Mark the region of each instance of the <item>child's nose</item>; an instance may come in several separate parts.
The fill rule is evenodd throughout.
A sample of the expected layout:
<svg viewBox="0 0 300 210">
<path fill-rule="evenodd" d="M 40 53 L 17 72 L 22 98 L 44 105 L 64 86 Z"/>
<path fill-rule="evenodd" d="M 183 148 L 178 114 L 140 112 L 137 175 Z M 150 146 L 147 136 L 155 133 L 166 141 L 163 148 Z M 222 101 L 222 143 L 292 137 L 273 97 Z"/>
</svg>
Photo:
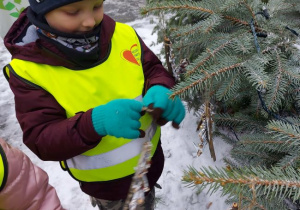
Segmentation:
<svg viewBox="0 0 300 210">
<path fill-rule="evenodd" d="M 89 28 L 93 28 L 95 26 L 96 22 L 96 21 L 93 15 L 92 14 L 88 14 L 82 23 L 83 26 Z"/>
</svg>

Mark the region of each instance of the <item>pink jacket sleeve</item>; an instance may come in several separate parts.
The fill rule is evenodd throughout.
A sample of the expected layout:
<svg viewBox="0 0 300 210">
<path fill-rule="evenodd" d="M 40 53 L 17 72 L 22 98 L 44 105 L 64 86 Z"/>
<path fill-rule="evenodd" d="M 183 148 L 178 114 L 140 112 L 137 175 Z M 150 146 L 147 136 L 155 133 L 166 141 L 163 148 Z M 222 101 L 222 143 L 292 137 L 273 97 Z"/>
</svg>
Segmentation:
<svg viewBox="0 0 300 210">
<path fill-rule="evenodd" d="M 47 173 L 37 166 L 33 164 L 29 158 L 21 151 L 16 148 L 13 148 L 2 139 L 0 137 L 0 144 L 3 149 L 7 159 L 8 165 L 8 174 L 7 181 L 4 187 L 0 193 L 0 209 L 31 210 L 63 210 L 59 199 L 54 188 L 48 183 L 48 177 Z"/>
</svg>

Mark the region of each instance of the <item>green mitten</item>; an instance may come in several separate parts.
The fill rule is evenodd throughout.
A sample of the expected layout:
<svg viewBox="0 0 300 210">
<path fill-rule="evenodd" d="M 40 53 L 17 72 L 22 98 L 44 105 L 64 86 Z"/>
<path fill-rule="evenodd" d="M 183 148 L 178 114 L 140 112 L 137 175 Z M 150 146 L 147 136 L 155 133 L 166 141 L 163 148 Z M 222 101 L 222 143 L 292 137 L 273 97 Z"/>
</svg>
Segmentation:
<svg viewBox="0 0 300 210">
<path fill-rule="evenodd" d="M 130 139 L 134 139 L 139 137 L 141 133 L 139 129 L 141 125 L 139 121 L 140 117 L 141 117 L 142 103 L 135 100 L 125 99 L 116 99 L 106 104 L 95 107 L 92 111 L 92 122 L 95 129 L 98 134 L 102 136 L 109 135 L 114 136 L 118 138 L 121 137 Z"/>
<path fill-rule="evenodd" d="M 163 118 L 168 121 L 172 121 L 174 127 L 178 128 L 180 123 L 181 123 L 185 116 L 185 109 L 183 104 L 179 97 L 177 96 L 173 99 L 168 98 L 170 97 L 171 91 L 167 88 L 163 86 L 159 85 L 155 85 L 150 88 L 147 92 L 143 99 L 143 105 L 153 109 L 155 110 L 160 108 L 161 112 L 162 113 L 153 117 L 157 120 L 159 120 L 159 118 Z"/>
</svg>

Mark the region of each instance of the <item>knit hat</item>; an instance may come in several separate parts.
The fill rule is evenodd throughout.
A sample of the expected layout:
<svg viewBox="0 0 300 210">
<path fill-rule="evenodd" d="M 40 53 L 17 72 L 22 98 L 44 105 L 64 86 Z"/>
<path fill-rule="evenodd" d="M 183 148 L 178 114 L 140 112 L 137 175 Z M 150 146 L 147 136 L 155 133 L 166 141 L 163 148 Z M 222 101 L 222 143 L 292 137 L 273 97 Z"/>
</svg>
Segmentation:
<svg viewBox="0 0 300 210">
<path fill-rule="evenodd" d="M 80 1 L 82 0 L 29 0 L 29 2 L 31 9 L 35 12 L 38 17 L 44 16 L 47 13 L 53 10 L 62 6 L 76 2 Z"/>
</svg>

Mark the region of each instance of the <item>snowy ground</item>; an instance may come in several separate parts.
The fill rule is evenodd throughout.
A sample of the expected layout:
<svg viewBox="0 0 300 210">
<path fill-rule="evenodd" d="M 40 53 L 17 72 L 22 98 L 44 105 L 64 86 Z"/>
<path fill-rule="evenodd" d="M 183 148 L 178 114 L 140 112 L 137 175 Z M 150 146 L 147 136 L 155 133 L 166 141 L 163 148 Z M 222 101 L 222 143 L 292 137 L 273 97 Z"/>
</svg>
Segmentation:
<svg viewBox="0 0 300 210">
<path fill-rule="evenodd" d="M 179 130 L 175 130 L 168 124 L 162 128 L 162 144 L 164 152 L 166 158 L 164 171 L 158 182 L 163 188 L 156 190 L 157 196 L 160 200 L 155 208 L 158 210 L 164 210 L 168 209 L 175 210 L 226 210 L 230 208 L 224 202 L 225 198 L 221 197 L 219 193 L 214 194 L 210 196 L 204 193 L 197 195 L 193 189 L 185 187 L 181 181 L 183 171 L 189 166 L 193 166 L 196 168 L 203 166 L 224 166 L 222 159 L 231 148 L 220 139 L 214 139 L 217 158 L 216 163 L 211 159 L 208 148 L 206 147 L 203 154 L 199 157 L 195 156 L 197 151 L 194 146 L 193 142 L 197 144 L 199 139 L 196 130 L 196 118 L 192 113 L 188 113 Z M 71 210 L 96 210 L 90 204 L 88 196 L 81 192 L 77 182 L 70 177 L 66 172 L 62 171 L 58 163 L 49 161 L 45 162 L 38 159 L 22 142 L 22 136 L 20 128 L 15 116 L 13 95 L 1 71 L 0 76 L 0 136 L 8 141 L 11 145 L 16 147 L 25 152 L 31 159 L 36 164 L 42 168 L 49 174 L 50 182 L 56 189 L 64 208 Z M 152 35 L 152 30 L 155 25 L 149 23 L 149 17 L 147 18 L 140 18 L 136 21 L 128 22 L 128 24 L 133 26 L 148 46 L 156 41 L 156 34 Z M 3 45 L 3 41 L 0 37 L 0 69 L 9 62 L 10 56 Z M 158 45 L 150 47 L 155 53 L 159 53 L 161 45 Z"/>
</svg>

